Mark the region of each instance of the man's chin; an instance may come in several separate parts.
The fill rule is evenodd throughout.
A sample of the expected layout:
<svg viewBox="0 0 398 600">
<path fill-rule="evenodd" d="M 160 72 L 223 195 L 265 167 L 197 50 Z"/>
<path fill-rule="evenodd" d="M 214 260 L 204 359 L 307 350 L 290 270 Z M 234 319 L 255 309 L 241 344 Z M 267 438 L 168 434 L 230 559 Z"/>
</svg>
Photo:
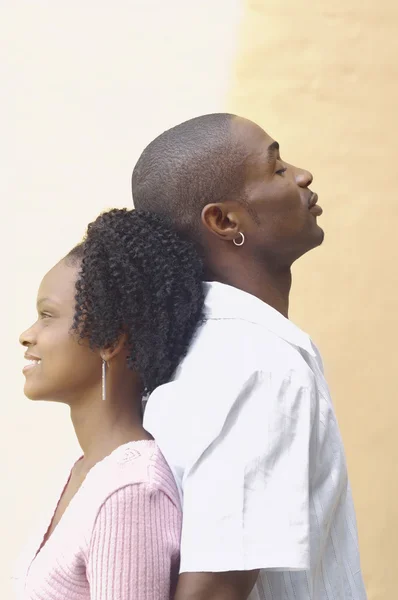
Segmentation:
<svg viewBox="0 0 398 600">
<path fill-rule="evenodd" d="M 316 225 L 316 229 L 312 231 L 310 236 L 307 236 L 306 241 L 301 250 L 297 255 L 292 262 L 296 261 L 303 256 L 308 253 L 322 245 L 324 240 L 325 234 L 322 228 Z"/>
<path fill-rule="evenodd" d="M 315 222 L 315 226 L 311 228 L 309 243 L 310 247 L 310 250 L 322 245 L 325 235 L 324 230 L 319 226 L 317 222 Z"/>
<path fill-rule="evenodd" d="M 325 236 L 325 232 L 324 231 L 321 227 L 317 226 L 318 232 L 317 238 L 317 242 L 318 242 L 315 247 L 322 245 L 324 241 Z"/>
</svg>

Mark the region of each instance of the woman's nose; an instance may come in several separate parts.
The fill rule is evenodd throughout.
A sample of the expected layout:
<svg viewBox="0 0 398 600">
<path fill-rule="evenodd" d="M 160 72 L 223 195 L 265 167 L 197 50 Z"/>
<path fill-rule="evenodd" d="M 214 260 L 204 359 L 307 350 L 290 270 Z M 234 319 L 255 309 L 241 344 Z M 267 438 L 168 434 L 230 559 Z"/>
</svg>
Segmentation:
<svg viewBox="0 0 398 600">
<path fill-rule="evenodd" d="M 20 336 L 19 339 L 20 344 L 26 347 L 34 344 L 35 340 L 35 338 L 33 330 L 33 326 L 23 332 Z"/>
</svg>

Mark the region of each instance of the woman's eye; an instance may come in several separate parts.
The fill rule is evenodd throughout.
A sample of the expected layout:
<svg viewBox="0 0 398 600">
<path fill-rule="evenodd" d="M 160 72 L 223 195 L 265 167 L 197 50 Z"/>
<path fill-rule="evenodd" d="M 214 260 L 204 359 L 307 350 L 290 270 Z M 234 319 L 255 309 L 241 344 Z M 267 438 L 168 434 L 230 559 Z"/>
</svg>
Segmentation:
<svg viewBox="0 0 398 600">
<path fill-rule="evenodd" d="M 277 169 L 276 174 L 283 176 L 284 174 L 287 170 L 287 168 L 283 168 L 278 170 Z"/>
<path fill-rule="evenodd" d="M 48 313 L 42 312 L 39 314 L 39 318 L 42 319 L 46 318 L 50 318 L 52 316 Z"/>
</svg>

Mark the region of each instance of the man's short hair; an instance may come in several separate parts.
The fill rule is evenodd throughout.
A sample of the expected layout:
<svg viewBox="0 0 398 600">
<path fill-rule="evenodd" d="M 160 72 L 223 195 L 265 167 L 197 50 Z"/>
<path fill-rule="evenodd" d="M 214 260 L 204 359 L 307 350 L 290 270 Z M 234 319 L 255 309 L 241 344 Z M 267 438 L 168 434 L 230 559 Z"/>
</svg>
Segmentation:
<svg viewBox="0 0 398 600">
<path fill-rule="evenodd" d="M 237 117 L 226 113 L 216 113 L 193 118 L 164 132 L 149 144 L 142 153 L 134 169 L 132 177 L 133 202 L 136 209 L 155 213 L 161 216 L 180 231 L 195 239 L 199 239 L 200 218 L 202 210 L 209 203 L 221 202 L 227 199 L 237 199 L 242 197 L 245 174 L 246 152 L 233 133 L 233 121 Z"/>
</svg>

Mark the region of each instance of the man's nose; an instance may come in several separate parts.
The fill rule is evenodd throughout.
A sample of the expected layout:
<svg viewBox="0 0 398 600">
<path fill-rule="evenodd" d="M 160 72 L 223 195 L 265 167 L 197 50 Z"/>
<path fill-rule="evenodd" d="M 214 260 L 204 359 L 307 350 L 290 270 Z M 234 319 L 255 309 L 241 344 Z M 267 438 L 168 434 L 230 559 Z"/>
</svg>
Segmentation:
<svg viewBox="0 0 398 600">
<path fill-rule="evenodd" d="M 296 182 L 300 187 L 305 188 L 310 186 L 313 180 L 313 176 L 309 171 L 301 169 L 297 169 L 295 177 L 296 181 Z"/>
</svg>

